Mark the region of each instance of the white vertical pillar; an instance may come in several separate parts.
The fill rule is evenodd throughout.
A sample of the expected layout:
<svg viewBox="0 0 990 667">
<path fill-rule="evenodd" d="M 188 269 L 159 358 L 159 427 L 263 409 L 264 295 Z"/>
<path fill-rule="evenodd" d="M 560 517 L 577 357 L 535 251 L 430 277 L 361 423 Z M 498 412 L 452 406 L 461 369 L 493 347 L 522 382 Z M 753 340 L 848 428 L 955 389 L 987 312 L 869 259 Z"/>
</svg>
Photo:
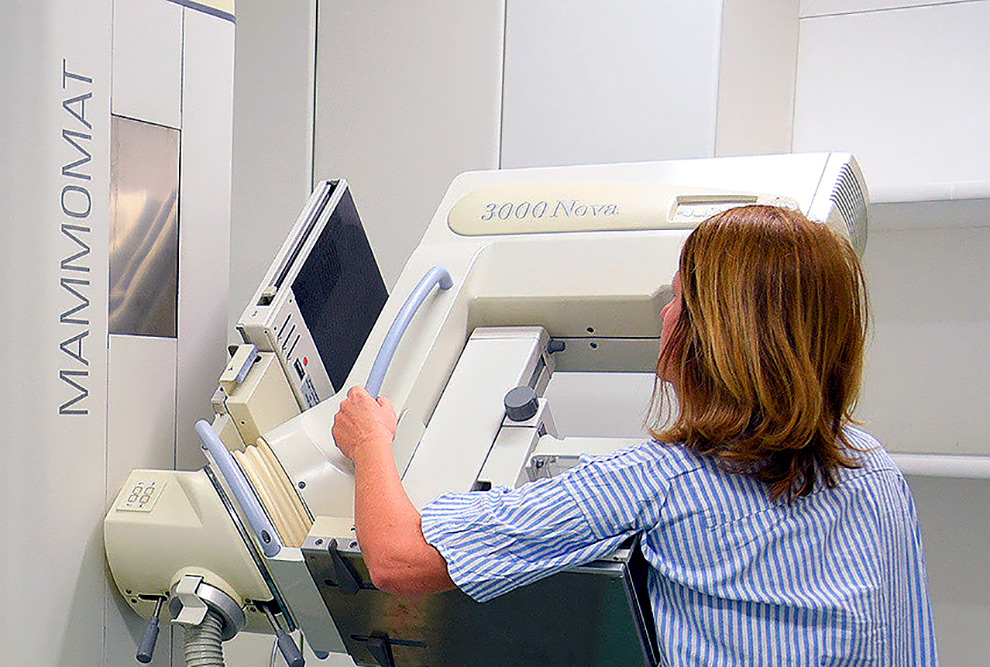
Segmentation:
<svg viewBox="0 0 990 667">
<path fill-rule="evenodd" d="M 126 0 L 113 2 L 113 66 L 112 113 L 178 129 L 180 125 L 181 105 L 182 20 L 183 7 L 165 0 Z"/>
<path fill-rule="evenodd" d="M 0 290 L 4 340 L 0 381 L 0 419 L 4 432 L 0 442 L 0 627 L 5 628 L 1 662 L 13 665 L 103 665 L 103 644 L 105 576 L 101 532 L 105 493 L 108 187 L 111 3 L 99 0 L 61 0 L 3 4 L 0 14 L 0 94 L 4 101 L 0 154 L 3 265 Z"/>
<path fill-rule="evenodd" d="M 723 0 L 718 83 L 718 104 L 715 155 L 722 156 L 791 152 L 793 105 L 797 62 L 799 23 L 799 3 L 792 0 Z"/>
<path fill-rule="evenodd" d="M 233 172 L 231 215 L 230 286 L 228 339 L 239 341 L 234 332 L 234 326 L 310 194 L 313 182 L 312 168 L 314 127 L 316 0 L 274 4 L 266 0 L 238 1 L 234 97 Z"/>
<path fill-rule="evenodd" d="M 149 220 L 157 217 L 159 208 L 177 190 L 179 137 L 181 124 L 181 76 L 183 7 L 165 0 L 131 0 L 113 2 L 113 32 L 111 112 L 120 118 L 113 121 L 111 186 L 116 202 L 109 243 L 127 248 L 134 244 L 133 238 L 153 232 L 159 234 L 155 246 L 168 239 L 168 232 L 152 228 Z M 122 330 L 111 315 L 108 357 L 106 501 L 109 505 L 132 468 L 173 468 L 175 459 L 176 333 L 152 326 L 143 331 Z M 106 665 L 131 664 L 145 623 L 125 604 L 115 586 L 110 585 L 106 597 L 104 648 Z M 149 244 L 142 244 L 139 256 L 121 256 L 127 251 L 110 250 L 115 270 L 141 261 L 147 269 L 159 271 L 174 259 L 173 250 L 148 252 Z M 171 664 L 169 632 L 164 626 L 152 665 Z M 126 288 L 131 297 L 147 288 L 174 289 L 173 283 L 158 286 L 135 282 L 128 285 L 111 285 L 112 289 Z"/>
<path fill-rule="evenodd" d="M 451 179 L 463 170 L 497 168 L 502 78 L 504 0 L 377 4 L 356 0 L 322 2 L 319 11 L 315 161 L 315 179 L 340 177 L 347 178 L 387 286 L 393 284 L 422 235 Z"/>
<path fill-rule="evenodd" d="M 178 334 L 176 398 L 176 462 L 179 469 L 200 468 L 205 462 L 192 426 L 197 419 L 212 417 L 210 400 L 226 360 L 228 274 L 229 270 L 234 22 L 184 7 L 183 51 L 182 128 L 180 163 L 180 200 Z"/>
</svg>

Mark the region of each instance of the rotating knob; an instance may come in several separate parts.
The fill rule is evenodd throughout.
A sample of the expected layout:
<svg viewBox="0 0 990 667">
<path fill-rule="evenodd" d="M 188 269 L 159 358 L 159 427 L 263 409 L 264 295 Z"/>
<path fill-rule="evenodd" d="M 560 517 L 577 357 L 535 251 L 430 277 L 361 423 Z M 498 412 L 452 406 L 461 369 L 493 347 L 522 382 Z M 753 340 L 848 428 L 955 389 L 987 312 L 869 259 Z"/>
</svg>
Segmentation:
<svg viewBox="0 0 990 667">
<path fill-rule="evenodd" d="M 504 398 L 505 414 L 512 421 L 519 422 L 528 420 L 535 416 L 537 412 L 539 403 L 537 394 L 531 387 L 523 385 L 515 387 L 506 394 Z"/>
</svg>

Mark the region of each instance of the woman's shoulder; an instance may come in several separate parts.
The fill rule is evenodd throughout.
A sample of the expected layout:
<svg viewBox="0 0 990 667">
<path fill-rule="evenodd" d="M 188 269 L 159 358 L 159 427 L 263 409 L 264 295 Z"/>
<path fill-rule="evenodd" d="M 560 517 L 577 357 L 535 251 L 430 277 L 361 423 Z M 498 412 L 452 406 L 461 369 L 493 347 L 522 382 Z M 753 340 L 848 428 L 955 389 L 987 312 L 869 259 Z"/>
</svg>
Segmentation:
<svg viewBox="0 0 990 667">
<path fill-rule="evenodd" d="M 877 438 L 859 426 L 848 424 L 843 427 L 843 434 L 846 440 L 846 446 L 843 452 L 859 466 L 852 470 L 858 470 L 862 473 L 886 471 L 899 472 L 896 464 Z"/>
<path fill-rule="evenodd" d="M 582 455 L 582 464 L 590 475 L 606 478 L 649 477 L 653 483 L 668 487 L 672 484 L 694 491 L 695 487 L 718 488 L 726 492 L 747 493 L 759 491 L 765 486 L 747 475 L 731 472 L 713 456 L 700 453 L 677 442 L 664 442 L 654 439 L 648 439 L 619 449 L 607 454 L 594 456 Z M 854 468 L 839 468 L 836 482 L 842 483 L 861 476 L 881 472 L 900 478 L 900 473 L 897 466 L 876 437 L 859 427 L 848 425 L 843 428 L 846 444 L 844 452 L 854 463 Z"/>
<path fill-rule="evenodd" d="M 686 448 L 682 444 L 662 442 L 655 439 L 648 439 L 633 445 L 622 448 L 606 456 L 595 459 L 603 465 L 613 467 L 638 467 L 649 468 L 669 479 L 707 467 L 709 463 L 707 458 Z"/>
<path fill-rule="evenodd" d="M 615 475 L 634 474 L 649 474 L 658 479 L 667 480 L 698 469 L 705 465 L 703 458 L 675 443 L 663 443 L 653 439 L 648 439 L 622 447 L 607 454 L 597 455 L 582 454 L 582 464 L 603 474 Z"/>
</svg>

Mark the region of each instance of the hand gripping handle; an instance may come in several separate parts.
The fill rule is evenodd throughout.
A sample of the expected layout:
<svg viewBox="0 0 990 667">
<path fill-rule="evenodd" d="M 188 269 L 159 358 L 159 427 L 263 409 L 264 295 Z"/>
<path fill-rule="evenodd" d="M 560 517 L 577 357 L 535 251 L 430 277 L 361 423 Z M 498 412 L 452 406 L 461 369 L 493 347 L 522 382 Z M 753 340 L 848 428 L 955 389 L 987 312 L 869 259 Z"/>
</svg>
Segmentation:
<svg viewBox="0 0 990 667">
<path fill-rule="evenodd" d="M 380 348 L 365 386 L 366 389 L 373 398 L 378 398 L 385 375 L 403 335 L 419 308 L 436 284 L 442 290 L 447 290 L 453 285 L 453 281 L 447 269 L 441 266 L 434 266 L 424 276 L 406 300 L 393 322 Z"/>
<path fill-rule="evenodd" d="M 226 447 L 210 424 L 204 420 L 198 420 L 195 425 L 195 429 L 204 446 L 210 453 L 236 500 L 244 512 L 265 556 L 270 558 L 278 554 L 282 546 L 279 535 L 251 488 L 242 471 L 235 461 L 231 453 Z"/>
<path fill-rule="evenodd" d="M 209 423 L 200 419 L 195 425 L 195 429 L 204 447 L 208 450 L 244 513 L 266 557 L 272 557 L 278 554 L 282 546 L 280 537 L 229 451 Z M 454 285 L 450 274 L 444 267 L 436 266 L 427 272 L 404 303 L 392 324 L 379 351 L 365 387 L 374 398 L 378 397 L 385 374 L 403 335 L 417 311 L 436 284 L 444 291 Z"/>
</svg>

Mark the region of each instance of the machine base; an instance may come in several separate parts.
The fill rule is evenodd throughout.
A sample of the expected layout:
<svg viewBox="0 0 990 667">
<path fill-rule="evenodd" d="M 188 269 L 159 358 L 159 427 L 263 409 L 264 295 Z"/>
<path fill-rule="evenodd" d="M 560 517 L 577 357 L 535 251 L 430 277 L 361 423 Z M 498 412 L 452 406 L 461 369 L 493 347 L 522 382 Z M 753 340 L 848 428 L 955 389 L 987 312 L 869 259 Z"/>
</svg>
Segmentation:
<svg viewBox="0 0 990 667">
<path fill-rule="evenodd" d="M 405 597 L 384 593 L 373 587 L 361 554 L 354 539 L 318 538 L 311 534 L 303 548 L 304 559 L 325 603 L 337 625 L 350 656 L 357 664 L 399 667 L 484 665 L 555 666 L 656 665 L 658 660 L 653 620 L 646 588 L 647 566 L 634 540 L 605 559 L 565 571 L 482 604 L 457 589 L 433 596 Z"/>
</svg>

